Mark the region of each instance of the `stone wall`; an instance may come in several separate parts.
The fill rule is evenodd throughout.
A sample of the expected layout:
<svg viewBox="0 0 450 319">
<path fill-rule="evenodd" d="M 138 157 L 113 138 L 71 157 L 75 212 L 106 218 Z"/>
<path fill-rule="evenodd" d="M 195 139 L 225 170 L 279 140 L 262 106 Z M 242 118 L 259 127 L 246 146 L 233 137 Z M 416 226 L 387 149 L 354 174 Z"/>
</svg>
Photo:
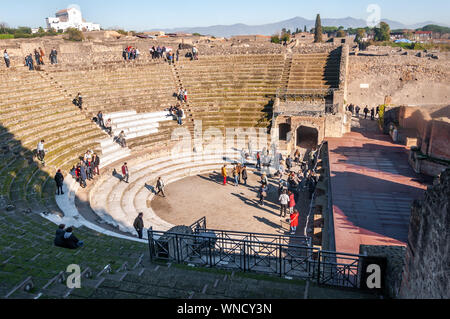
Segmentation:
<svg viewBox="0 0 450 319">
<path fill-rule="evenodd" d="M 430 140 L 429 145 L 429 149 L 428 153 L 431 157 L 444 160 L 450 161 L 450 119 L 445 119 L 437 119 L 432 121 L 431 126 Z"/>
<path fill-rule="evenodd" d="M 449 267 L 450 263 L 450 208 L 449 204 L 450 196 L 450 169 L 442 173 L 438 184 L 428 189 L 426 193 L 424 201 L 415 201 L 412 208 L 408 241 L 402 282 L 399 295 L 400 298 L 411 298 L 415 299 L 430 298 L 450 298 L 450 271 Z"/>
<path fill-rule="evenodd" d="M 450 83 L 448 80 L 450 77 L 450 58 L 444 55 L 440 59 L 424 58 L 408 55 L 389 55 L 387 56 L 349 56 L 349 63 L 347 104 L 351 103 L 357 105 L 375 107 L 379 105 L 384 104 L 386 96 L 392 96 L 392 105 L 424 105 L 428 106 L 439 105 L 445 106 L 450 104 Z M 361 88 L 361 84 L 365 84 L 369 86 L 368 88 Z"/>
</svg>

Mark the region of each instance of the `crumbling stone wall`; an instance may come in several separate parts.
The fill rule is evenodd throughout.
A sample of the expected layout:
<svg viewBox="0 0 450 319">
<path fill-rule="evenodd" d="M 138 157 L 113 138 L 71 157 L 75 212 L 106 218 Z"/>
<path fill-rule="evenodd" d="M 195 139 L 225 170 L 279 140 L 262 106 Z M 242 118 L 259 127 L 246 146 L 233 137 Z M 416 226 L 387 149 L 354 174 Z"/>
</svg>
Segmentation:
<svg viewBox="0 0 450 319">
<path fill-rule="evenodd" d="M 450 208 L 449 204 L 450 198 L 450 169 L 448 169 L 441 174 L 438 185 L 431 187 L 427 190 L 423 201 L 415 201 L 412 208 L 408 241 L 405 263 L 399 297 L 419 299 L 426 298 L 450 298 L 450 271 L 449 267 L 450 263 Z"/>
<path fill-rule="evenodd" d="M 386 96 L 391 96 L 393 105 L 448 105 L 450 100 L 450 60 L 447 55 L 441 54 L 439 59 L 406 55 L 368 56 L 349 56 L 349 63 L 347 103 L 363 106 L 367 105 L 373 107 L 384 104 Z M 361 88 L 361 84 L 368 84 L 369 88 Z"/>
</svg>

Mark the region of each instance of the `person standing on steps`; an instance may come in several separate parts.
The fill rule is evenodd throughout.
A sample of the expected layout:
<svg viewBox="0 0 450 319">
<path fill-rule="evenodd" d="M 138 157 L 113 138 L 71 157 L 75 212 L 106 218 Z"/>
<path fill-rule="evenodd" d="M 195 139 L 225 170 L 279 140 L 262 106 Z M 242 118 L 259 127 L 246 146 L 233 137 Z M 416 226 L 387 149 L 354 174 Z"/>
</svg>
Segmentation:
<svg viewBox="0 0 450 319">
<path fill-rule="evenodd" d="M 58 170 L 54 178 L 55 181 L 57 186 L 57 195 L 64 195 L 63 188 L 64 177 L 63 176 L 61 172 L 61 170 Z"/>
<path fill-rule="evenodd" d="M 247 172 L 247 168 L 245 165 L 242 167 L 242 171 L 241 174 L 242 178 L 244 181 L 244 185 L 247 186 L 248 175 Z"/>
<path fill-rule="evenodd" d="M 355 110 L 356 114 L 356 116 L 359 120 L 359 116 L 360 110 L 361 110 L 359 106 L 356 106 Z"/>
<path fill-rule="evenodd" d="M 99 175 L 100 175 L 99 168 L 100 162 L 100 158 L 99 157 L 95 152 L 92 159 L 93 166 L 93 170 L 94 174 Z"/>
<path fill-rule="evenodd" d="M 126 181 L 124 182 L 129 183 L 129 171 L 127 165 L 126 161 L 122 167 L 122 172 L 123 178 L 122 176 L 122 181 Z"/>
<path fill-rule="evenodd" d="M 222 167 L 222 171 L 221 171 L 223 178 L 223 185 L 226 186 L 227 184 L 227 166 L 226 164 Z"/>
<path fill-rule="evenodd" d="M 4 51 L 4 60 L 7 68 L 11 67 L 10 66 L 10 58 L 8 54 L 6 48 Z"/>
<path fill-rule="evenodd" d="M 143 237 L 144 222 L 143 221 L 143 213 L 139 213 L 135 220 L 134 221 L 133 226 L 135 229 L 138 235 L 139 239 L 142 239 Z"/>
<path fill-rule="evenodd" d="M 279 199 L 281 207 L 280 208 L 280 217 L 286 217 L 287 210 L 289 201 L 289 197 L 286 193 L 286 191 L 282 191 L 284 192 L 280 195 Z"/>
<path fill-rule="evenodd" d="M 299 213 L 296 208 L 290 215 L 290 221 L 291 231 L 291 235 L 295 235 L 296 233 L 299 222 Z"/>
<path fill-rule="evenodd" d="M 164 191 L 165 185 L 161 177 L 159 177 L 156 184 L 156 188 L 157 190 L 156 195 L 159 195 L 161 193 L 163 197 L 167 197 L 166 196 Z"/>
<path fill-rule="evenodd" d="M 288 192 L 289 200 L 289 213 L 292 214 L 294 210 L 294 208 L 296 205 L 294 194 L 290 191 Z"/>
<path fill-rule="evenodd" d="M 57 57 L 58 54 L 56 49 L 54 48 L 51 50 L 50 57 L 51 64 L 58 64 Z"/>
<path fill-rule="evenodd" d="M 188 93 L 186 89 L 185 88 L 183 92 L 184 102 L 187 103 L 188 97 Z"/>
</svg>

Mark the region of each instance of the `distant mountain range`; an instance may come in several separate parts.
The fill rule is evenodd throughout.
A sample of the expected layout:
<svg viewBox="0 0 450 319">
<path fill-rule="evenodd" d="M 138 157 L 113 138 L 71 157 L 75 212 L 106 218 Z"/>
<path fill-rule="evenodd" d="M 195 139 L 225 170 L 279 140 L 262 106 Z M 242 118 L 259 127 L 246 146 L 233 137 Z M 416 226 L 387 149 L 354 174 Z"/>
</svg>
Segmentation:
<svg viewBox="0 0 450 319">
<path fill-rule="evenodd" d="M 295 18 L 275 23 L 260 25 L 248 25 L 244 24 L 224 25 L 218 25 L 206 27 L 193 27 L 183 28 L 163 29 L 162 31 L 169 33 L 181 32 L 190 33 L 197 33 L 205 35 L 209 35 L 219 37 L 228 37 L 240 35 L 272 35 L 280 31 L 284 28 L 295 32 L 296 28 L 302 29 L 303 31 L 305 24 L 308 30 L 315 27 L 315 20 L 310 20 L 300 17 L 295 17 Z M 342 26 L 346 29 L 351 28 L 366 27 L 367 25 L 366 21 L 362 19 L 357 19 L 350 17 L 345 18 L 333 19 L 322 19 L 322 26 L 333 26 L 337 27 Z M 428 21 L 411 25 L 407 25 L 394 21 L 385 19 L 381 21 L 388 23 L 390 26 L 391 30 L 398 29 L 416 29 L 431 24 L 435 24 L 443 26 L 449 26 L 444 24 Z"/>
</svg>

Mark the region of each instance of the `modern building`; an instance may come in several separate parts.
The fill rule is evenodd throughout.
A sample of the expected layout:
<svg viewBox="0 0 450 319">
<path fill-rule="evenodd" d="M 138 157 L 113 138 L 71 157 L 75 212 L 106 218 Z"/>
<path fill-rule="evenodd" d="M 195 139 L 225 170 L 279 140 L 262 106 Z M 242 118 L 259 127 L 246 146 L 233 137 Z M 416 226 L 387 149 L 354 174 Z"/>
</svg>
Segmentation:
<svg viewBox="0 0 450 319">
<path fill-rule="evenodd" d="M 87 22 L 83 19 L 81 11 L 78 8 L 72 7 L 67 9 L 61 10 L 56 13 L 55 17 L 46 18 L 47 28 L 51 29 L 55 29 L 57 31 L 62 30 L 64 31 L 69 28 L 75 28 L 81 31 L 100 31 L 100 25 L 95 23 Z"/>
</svg>

